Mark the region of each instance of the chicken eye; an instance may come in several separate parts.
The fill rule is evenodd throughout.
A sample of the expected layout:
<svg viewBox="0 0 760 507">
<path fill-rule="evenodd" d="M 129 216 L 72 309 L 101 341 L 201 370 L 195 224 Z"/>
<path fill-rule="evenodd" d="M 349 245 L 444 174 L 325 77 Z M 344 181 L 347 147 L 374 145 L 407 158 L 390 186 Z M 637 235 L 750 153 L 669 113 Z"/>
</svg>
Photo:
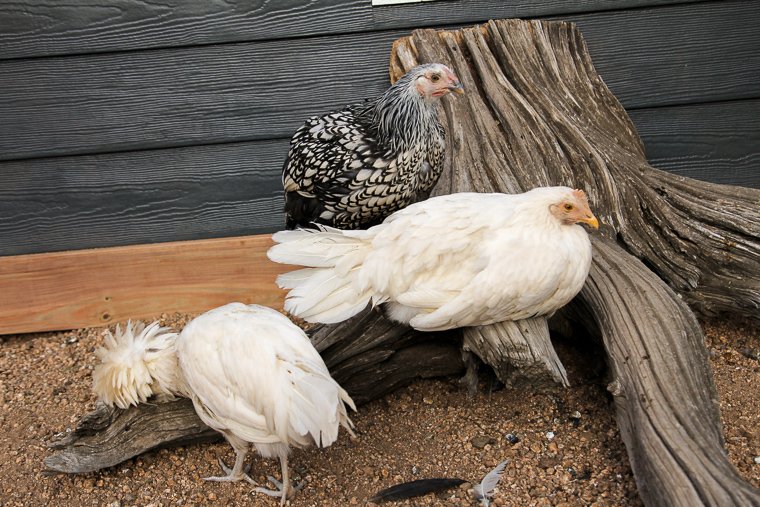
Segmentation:
<svg viewBox="0 0 760 507">
<path fill-rule="evenodd" d="M 433 74 L 430 79 L 434 83 L 438 82 L 440 79 L 440 75 L 436 74 Z"/>
<path fill-rule="evenodd" d="M 571 211 L 575 208 L 574 207 L 571 203 L 565 203 L 564 205 L 564 209 L 567 211 Z"/>
</svg>

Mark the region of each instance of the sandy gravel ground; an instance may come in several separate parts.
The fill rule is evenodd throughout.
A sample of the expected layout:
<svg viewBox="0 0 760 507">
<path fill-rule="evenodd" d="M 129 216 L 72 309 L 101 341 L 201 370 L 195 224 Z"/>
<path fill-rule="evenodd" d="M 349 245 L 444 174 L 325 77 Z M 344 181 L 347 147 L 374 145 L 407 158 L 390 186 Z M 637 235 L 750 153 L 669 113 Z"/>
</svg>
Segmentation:
<svg viewBox="0 0 760 507">
<path fill-rule="evenodd" d="M 344 436 L 329 449 L 294 450 L 290 460 L 294 475 L 306 484 L 290 504 L 294 506 L 366 505 L 374 492 L 399 482 L 434 476 L 457 477 L 477 483 L 498 461 L 510 460 L 492 504 L 516 506 L 629 506 L 641 504 L 615 421 L 611 399 L 605 391 L 601 352 L 560 342 L 557 346 L 574 388 L 543 391 L 501 389 L 492 391 L 484 380 L 479 395 L 470 399 L 449 380 L 423 381 L 360 408 L 353 418 L 357 428 L 357 439 Z M 234 452 L 223 443 L 152 452 L 105 471 L 76 476 L 42 474 L 42 460 L 48 453 L 46 445 L 53 435 L 74 426 L 80 415 L 94 408 L 90 377 L 102 329 L 0 337 L 0 507 L 45 505 L 58 506 L 278 505 L 278 501 L 253 493 L 249 484 L 206 483 L 202 477 L 218 474 L 217 456 L 231 464 Z M 711 323 L 705 327 L 719 393 L 729 456 L 744 477 L 760 488 L 760 398 L 760 333 L 757 329 L 732 327 L 724 323 Z M 468 491 L 470 483 L 447 492 L 398 503 L 402 505 L 475 505 Z M 251 460 L 253 478 L 264 483 L 266 474 L 280 475 L 277 463 L 256 457 Z M 184 321 L 175 315 L 168 320 Z"/>
</svg>

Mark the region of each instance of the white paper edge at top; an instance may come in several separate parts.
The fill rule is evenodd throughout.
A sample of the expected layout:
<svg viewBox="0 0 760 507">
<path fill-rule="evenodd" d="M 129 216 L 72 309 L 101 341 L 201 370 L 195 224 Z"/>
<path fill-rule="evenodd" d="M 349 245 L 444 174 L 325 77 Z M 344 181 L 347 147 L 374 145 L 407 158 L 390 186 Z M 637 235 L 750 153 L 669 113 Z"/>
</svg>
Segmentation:
<svg viewBox="0 0 760 507">
<path fill-rule="evenodd" d="M 372 6 L 384 6 L 397 4 L 416 3 L 436 1 L 438 0 L 372 0 Z"/>
</svg>

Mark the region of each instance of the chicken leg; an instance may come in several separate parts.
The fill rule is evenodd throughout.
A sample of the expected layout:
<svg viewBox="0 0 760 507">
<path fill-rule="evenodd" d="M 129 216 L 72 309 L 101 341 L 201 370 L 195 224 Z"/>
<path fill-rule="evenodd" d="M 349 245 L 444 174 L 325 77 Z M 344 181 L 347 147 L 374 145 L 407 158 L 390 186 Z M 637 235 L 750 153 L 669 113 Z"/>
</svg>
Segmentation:
<svg viewBox="0 0 760 507">
<path fill-rule="evenodd" d="M 245 460 L 247 456 L 250 444 L 228 432 L 223 432 L 225 437 L 236 452 L 236 458 L 234 466 L 230 469 L 219 457 L 219 462 L 222 469 L 227 475 L 223 476 L 215 476 L 203 478 L 205 480 L 219 482 L 236 482 L 241 480 L 245 480 L 255 486 L 259 485 L 243 469 Z"/>
<path fill-rule="evenodd" d="M 280 497 L 281 499 L 280 505 L 284 506 L 288 498 L 303 487 L 303 482 L 294 487 L 290 485 L 289 474 L 289 470 L 287 460 L 287 454 L 280 453 L 279 457 L 281 465 L 282 478 L 282 482 L 278 481 L 272 476 L 268 477 L 269 481 L 278 489 L 273 490 L 260 487 L 255 488 L 255 491 L 274 497 Z"/>
</svg>

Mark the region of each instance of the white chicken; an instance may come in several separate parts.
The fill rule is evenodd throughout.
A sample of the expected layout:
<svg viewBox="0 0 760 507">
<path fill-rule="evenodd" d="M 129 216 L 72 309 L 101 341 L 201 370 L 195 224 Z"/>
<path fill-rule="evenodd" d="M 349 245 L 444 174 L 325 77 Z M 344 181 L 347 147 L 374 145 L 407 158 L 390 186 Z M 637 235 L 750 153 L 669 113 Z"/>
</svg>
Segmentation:
<svg viewBox="0 0 760 507">
<path fill-rule="evenodd" d="M 289 289 L 284 309 L 310 322 L 337 323 L 354 315 L 370 304 L 385 304 L 391 318 L 424 332 L 518 320 L 552 313 L 570 301 L 581 289 L 589 271 L 591 260 L 591 243 L 580 222 L 598 229 L 598 221 L 591 212 L 584 192 L 566 187 L 541 187 L 519 195 L 462 193 L 437 197 L 411 205 L 392 214 L 381 224 L 364 231 L 348 231 L 322 227 L 320 231 L 302 230 L 278 232 L 272 237 L 277 244 L 268 251 L 269 258 L 277 262 L 308 267 L 278 276 L 279 287 Z"/>
<path fill-rule="evenodd" d="M 243 479 L 256 484 L 242 469 L 251 443 L 263 457 L 279 457 L 282 470 L 282 483 L 270 478 L 278 490 L 257 487 L 256 491 L 281 498 L 281 506 L 295 488 L 290 485 L 287 459 L 290 446 L 302 447 L 314 444 L 321 447 L 329 446 L 337 439 L 340 425 L 353 435 L 351 422 L 347 415 L 346 405 L 355 410 L 354 402 L 330 375 L 321 357 L 302 330 L 277 311 L 261 306 L 232 303 L 204 313 L 190 322 L 179 335 L 155 324 L 134 332 L 129 324 L 125 333 L 107 337 L 106 346 L 97 352 L 102 362 L 94 370 L 94 391 L 102 401 L 124 407 L 146 401 L 150 394 L 177 394 L 191 398 L 198 415 L 207 425 L 223 434 L 236 452 L 236 461 L 231 469 L 219 461 L 227 475 L 206 478 L 213 481 L 237 481 Z M 155 360 L 156 356 L 163 358 L 160 363 Z"/>
</svg>

